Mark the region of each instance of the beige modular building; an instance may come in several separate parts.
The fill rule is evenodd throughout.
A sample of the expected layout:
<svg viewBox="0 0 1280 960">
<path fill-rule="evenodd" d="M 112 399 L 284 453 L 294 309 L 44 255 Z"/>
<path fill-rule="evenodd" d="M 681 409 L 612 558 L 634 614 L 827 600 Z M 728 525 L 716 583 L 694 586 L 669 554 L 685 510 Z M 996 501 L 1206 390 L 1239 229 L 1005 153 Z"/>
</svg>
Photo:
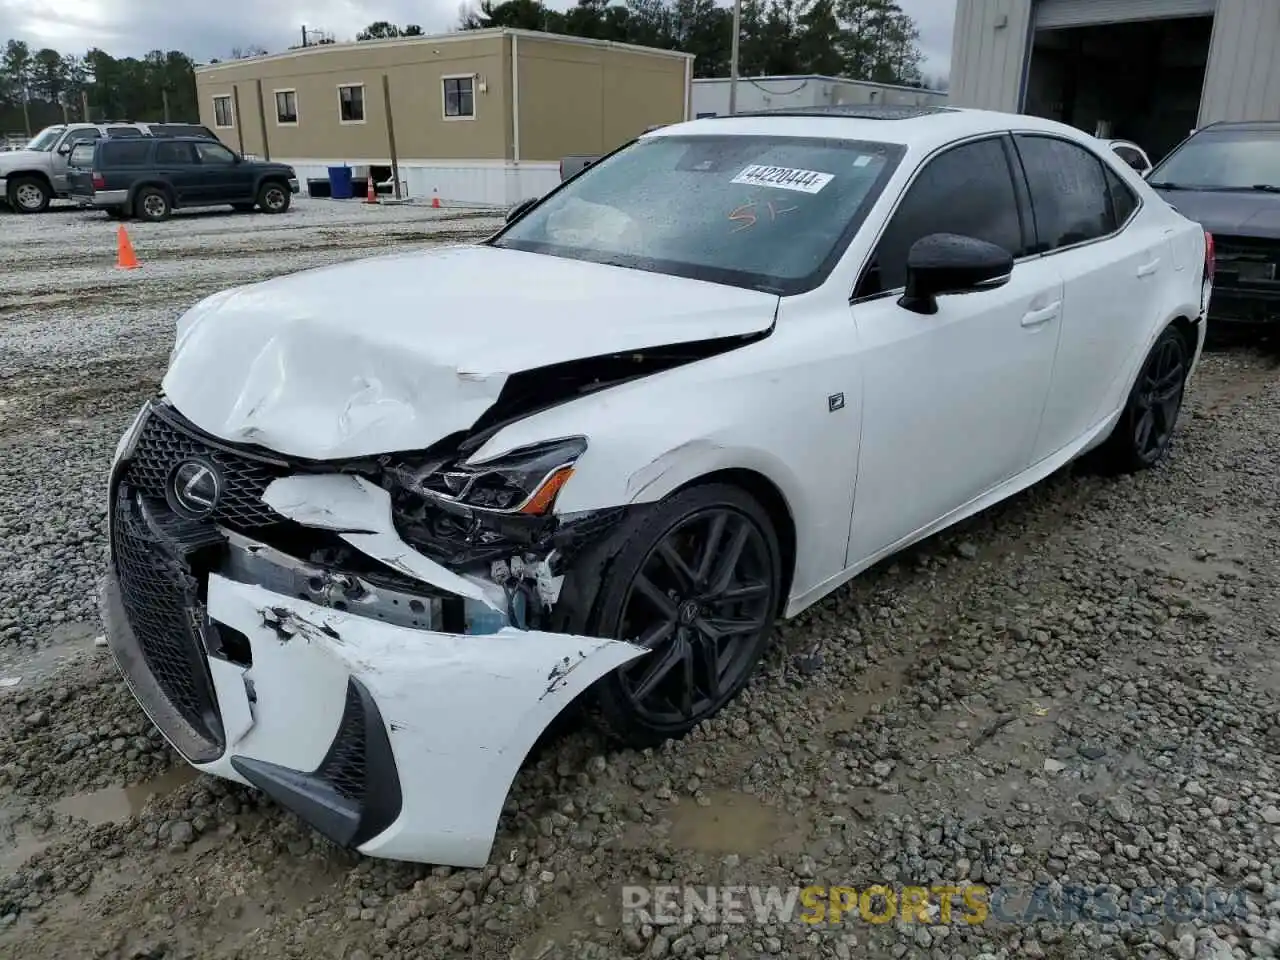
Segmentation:
<svg viewBox="0 0 1280 960">
<path fill-rule="evenodd" d="M 392 138 L 401 179 L 411 196 L 427 198 L 437 193 L 442 202 L 507 204 L 545 192 L 559 182 L 559 161 L 563 156 L 608 152 L 652 126 L 684 120 L 691 115 L 693 55 L 604 41 L 502 28 L 308 47 L 282 53 L 196 67 L 201 120 L 235 151 L 292 164 L 301 178 L 325 177 L 330 166 L 350 165 L 356 177 L 371 170 L 380 181 L 391 164 Z"/>
</svg>

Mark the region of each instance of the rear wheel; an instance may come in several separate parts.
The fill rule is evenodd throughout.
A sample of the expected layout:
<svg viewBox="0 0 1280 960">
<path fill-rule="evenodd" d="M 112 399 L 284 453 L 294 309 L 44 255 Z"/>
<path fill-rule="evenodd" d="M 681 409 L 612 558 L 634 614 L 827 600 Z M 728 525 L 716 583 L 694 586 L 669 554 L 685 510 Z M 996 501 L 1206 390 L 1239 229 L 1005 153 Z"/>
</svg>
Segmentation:
<svg viewBox="0 0 1280 960">
<path fill-rule="evenodd" d="M 273 181 L 263 184 L 259 191 L 257 202 L 260 209 L 266 213 L 276 214 L 286 212 L 290 205 L 291 197 L 289 189 L 282 184 Z"/>
<path fill-rule="evenodd" d="M 777 614 L 781 577 L 781 554 L 776 534 L 767 513 L 749 494 L 734 486 L 714 484 L 679 491 L 642 519 L 624 522 L 604 550 L 614 558 L 607 565 L 590 621 L 589 634 L 628 640 L 651 651 L 600 680 L 594 691 L 597 716 L 608 733 L 634 747 L 647 747 L 686 733 L 715 714 L 747 684 L 764 652 Z"/>
<path fill-rule="evenodd" d="M 135 203 L 136 215 L 141 219 L 154 222 L 166 220 L 171 215 L 172 209 L 169 199 L 163 191 L 154 187 L 146 187 L 139 191 Z"/>
<path fill-rule="evenodd" d="M 24 214 L 42 213 L 47 209 L 52 199 L 52 192 L 48 184 L 36 177 L 20 176 L 9 180 L 7 200 L 14 211 Z"/>
<path fill-rule="evenodd" d="M 1174 432 L 1181 407 L 1191 359 L 1191 351 L 1185 338 L 1173 326 L 1164 330 L 1147 355 L 1121 416 L 1108 440 L 1098 450 L 1097 462 L 1106 472 L 1131 473 L 1156 465 L 1166 454 Z"/>
</svg>

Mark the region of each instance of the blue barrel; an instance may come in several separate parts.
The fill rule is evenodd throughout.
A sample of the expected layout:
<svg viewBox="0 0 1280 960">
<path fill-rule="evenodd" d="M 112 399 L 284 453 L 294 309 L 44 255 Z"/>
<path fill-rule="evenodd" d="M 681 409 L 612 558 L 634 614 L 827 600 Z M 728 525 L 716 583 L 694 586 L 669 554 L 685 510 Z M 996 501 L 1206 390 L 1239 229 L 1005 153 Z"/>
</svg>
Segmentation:
<svg viewBox="0 0 1280 960">
<path fill-rule="evenodd" d="M 352 199 L 352 169 L 346 165 L 338 167 L 328 167 L 328 174 L 330 185 L 330 194 L 333 199 Z"/>
</svg>

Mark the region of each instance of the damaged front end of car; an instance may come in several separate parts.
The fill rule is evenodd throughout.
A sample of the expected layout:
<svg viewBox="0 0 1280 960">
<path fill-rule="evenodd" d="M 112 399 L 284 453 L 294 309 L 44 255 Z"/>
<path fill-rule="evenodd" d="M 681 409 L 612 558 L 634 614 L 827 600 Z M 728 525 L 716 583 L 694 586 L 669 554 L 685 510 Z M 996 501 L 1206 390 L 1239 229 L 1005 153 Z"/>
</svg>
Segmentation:
<svg viewBox="0 0 1280 960">
<path fill-rule="evenodd" d="M 101 594 L 109 645 L 131 691 L 174 747 L 196 768 L 265 791 L 336 843 L 376 856 L 467 867 L 486 863 L 509 786 L 534 741 L 561 710 L 597 680 L 647 652 L 633 643 L 573 633 L 560 596 L 567 574 L 634 506 L 558 514 L 555 501 L 590 445 L 584 436 L 562 436 L 473 464 L 474 453 L 509 422 L 567 399 L 733 347 L 727 340 L 509 377 L 497 401 L 473 427 L 417 451 L 317 462 L 215 437 L 162 397 L 146 405 L 117 448 L 109 485 L 109 563 Z"/>
</svg>

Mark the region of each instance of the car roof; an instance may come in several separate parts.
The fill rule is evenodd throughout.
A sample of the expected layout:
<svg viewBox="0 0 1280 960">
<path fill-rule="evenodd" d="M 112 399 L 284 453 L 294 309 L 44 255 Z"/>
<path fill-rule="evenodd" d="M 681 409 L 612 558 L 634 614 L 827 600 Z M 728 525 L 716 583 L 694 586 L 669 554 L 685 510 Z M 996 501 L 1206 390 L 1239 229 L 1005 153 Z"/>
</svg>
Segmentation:
<svg viewBox="0 0 1280 960">
<path fill-rule="evenodd" d="M 905 106 L 858 104 L 782 109 L 706 118 L 672 124 L 642 135 L 643 139 L 685 135 L 717 135 L 818 137 L 893 143 L 928 152 L 952 142 L 983 134 L 1009 131 L 1049 133 L 1087 145 L 1099 141 L 1076 128 L 1054 121 L 1026 115 L 948 106 Z"/>
</svg>

